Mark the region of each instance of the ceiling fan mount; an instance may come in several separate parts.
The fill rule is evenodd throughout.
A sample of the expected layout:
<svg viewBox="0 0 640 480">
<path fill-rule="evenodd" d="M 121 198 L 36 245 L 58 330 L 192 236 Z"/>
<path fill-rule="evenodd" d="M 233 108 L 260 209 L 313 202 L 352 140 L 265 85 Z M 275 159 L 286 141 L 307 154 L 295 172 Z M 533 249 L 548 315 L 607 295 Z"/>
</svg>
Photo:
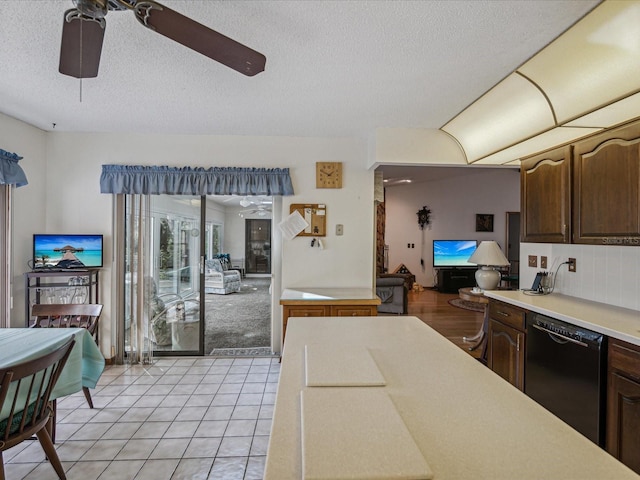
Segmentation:
<svg viewBox="0 0 640 480">
<path fill-rule="evenodd" d="M 108 5 L 106 0 L 72 0 L 77 10 L 83 15 L 87 17 L 96 19 L 105 17 L 108 11 Z"/>
<path fill-rule="evenodd" d="M 92 78 L 97 77 L 106 25 L 106 16 L 110 10 L 131 10 L 139 22 L 147 28 L 210 58 L 247 76 L 253 76 L 265 70 L 266 59 L 264 55 L 189 18 L 157 2 L 150 0 L 72 0 L 76 7 L 64 13 L 59 69 L 60 73 L 77 78 Z"/>
</svg>

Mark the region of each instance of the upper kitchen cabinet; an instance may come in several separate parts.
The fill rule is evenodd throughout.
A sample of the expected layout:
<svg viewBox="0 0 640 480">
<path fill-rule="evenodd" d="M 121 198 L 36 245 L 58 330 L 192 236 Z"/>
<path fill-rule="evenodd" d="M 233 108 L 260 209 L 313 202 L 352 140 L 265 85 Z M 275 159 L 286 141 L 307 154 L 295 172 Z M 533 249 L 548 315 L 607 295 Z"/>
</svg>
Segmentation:
<svg viewBox="0 0 640 480">
<path fill-rule="evenodd" d="M 627 126 L 611 130 L 575 144 L 573 151 L 573 207 L 572 211 L 573 243 L 605 245 L 640 245 L 640 122 Z"/>
<path fill-rule="evenodd" d="M 522 242 L 559 243 L 570 243 L 570 220 L 571 194 L 570 190 L 571 160 L 571 147 L 567 146 L 546 152 L 523 161 L 521 165 L 521 238 Z"/>
</svg>

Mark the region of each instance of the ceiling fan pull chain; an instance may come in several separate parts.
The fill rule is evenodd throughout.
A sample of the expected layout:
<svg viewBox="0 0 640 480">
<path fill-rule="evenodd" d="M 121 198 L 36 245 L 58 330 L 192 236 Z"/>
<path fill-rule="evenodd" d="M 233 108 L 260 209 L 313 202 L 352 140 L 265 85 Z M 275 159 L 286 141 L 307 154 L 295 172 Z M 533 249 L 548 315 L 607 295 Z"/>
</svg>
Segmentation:
<svg viewBox="0 0 640 480">
<path fill-rule="evenodd" d="M 80 17 L 80 25 L 79 32 L 80 36 L 79 47 L 79 56 L 80 54 L 79 63 L 80 74 L 79 83 L 79 103 L 82 103 L 82 95 L 83 79 L 82 75 L 83 69 L 83 29 L 84 21 Z"/>
</svg>

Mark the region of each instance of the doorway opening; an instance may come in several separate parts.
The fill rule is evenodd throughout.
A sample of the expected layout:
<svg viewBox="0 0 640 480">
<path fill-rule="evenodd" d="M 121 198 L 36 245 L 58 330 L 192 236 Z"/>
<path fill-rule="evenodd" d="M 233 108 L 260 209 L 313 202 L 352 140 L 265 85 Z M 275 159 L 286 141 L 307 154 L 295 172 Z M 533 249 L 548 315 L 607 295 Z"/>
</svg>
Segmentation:
<svg viewBox="0 0 640 480">
<path fill-rule="evenodd" d="M 223 223 L 223 232 L 220 248 L 206 258 L 222 257 L 225 269 L 234 273 L 228 274 L 240 279 L 238 287 L 224 290 L 210 290 L 206 288 L 207 278 L 205 272 L 205 292 L 204 296 L 205 328 L 204 336 L 205 346 L 205 355 L 222 356 L 257 355 L 271 355 L 271 339 L 272 312 L 271 283 L 272 264 L 271 245 L 271 199 L 266 197 L 249 197 L 236 198 L 222 197 L 208 197 L 207 212 L 207 220 Z"/>
</svg>

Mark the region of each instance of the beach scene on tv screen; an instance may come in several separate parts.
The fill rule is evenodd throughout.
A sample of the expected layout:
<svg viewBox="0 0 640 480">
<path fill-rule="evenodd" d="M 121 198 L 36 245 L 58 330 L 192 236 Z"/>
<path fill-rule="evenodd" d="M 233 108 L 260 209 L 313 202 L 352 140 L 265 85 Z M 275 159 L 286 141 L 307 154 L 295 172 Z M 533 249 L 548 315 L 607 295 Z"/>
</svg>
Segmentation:
<svg viewBox="0 0 640 480">
<path fill-rule="evenodd" d="M 45 267 L 68 268 L 102 267 L 102 235 L 82 235 L 78 236 L 68 235 L 54 235 L 38 236 L 37 234 L 34 238 L 34 268 L 41 268 Z"/>
<path fill-rule="evenodd" d="M 452 267 L 461 266 L 469 267 L 477 265 L 468 262 L 469 257 L 473 254 L 477 246 L 476 241 L 440 241 L 434 240 L 434 267 L 441 266 Z"/>
</svg>

